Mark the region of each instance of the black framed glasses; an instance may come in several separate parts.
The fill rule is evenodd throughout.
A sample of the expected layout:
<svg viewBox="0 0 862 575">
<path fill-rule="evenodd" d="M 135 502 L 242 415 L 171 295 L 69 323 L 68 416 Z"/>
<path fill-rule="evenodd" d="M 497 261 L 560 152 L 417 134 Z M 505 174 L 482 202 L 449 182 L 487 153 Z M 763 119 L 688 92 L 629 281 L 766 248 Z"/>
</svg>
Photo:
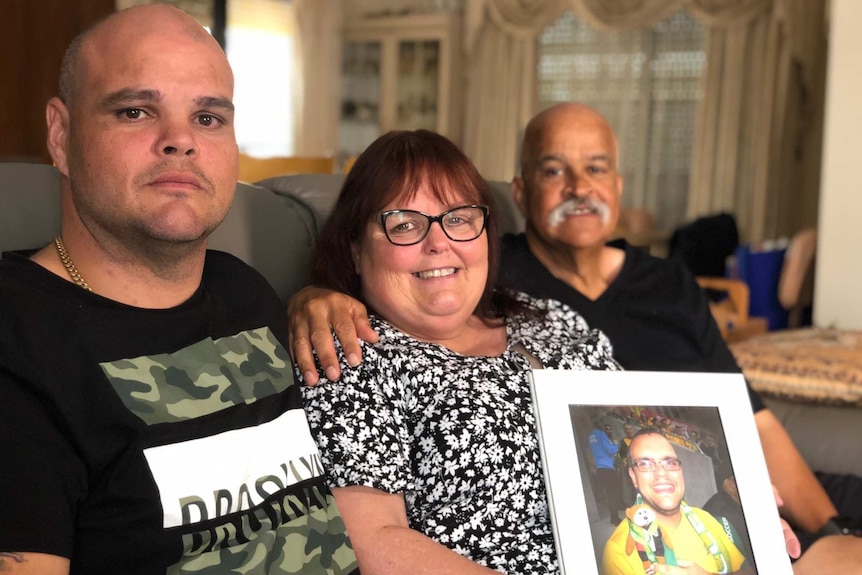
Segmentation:
<svg viewBox="0 0 862 575">
<path fill-rule="evenodd" d="M 647 458 L 642 458 L 634 460 L 630 466 L 642 472 L 651 472 L 656 470 L 658 463 L 667 471 L 677 471 L 681 469 L 681 461 L 677 458 L 669 457 L 660 460 L 656 460 Z"/>
<path fill-rule="evenodd" d="M 489 208 L 483 205 L 466 205 L 450 209 L 437 216 L 431 216 L 415 210 L 391 210 L 382 213 L 380 217 L 384 232 L 388 240 L 393 244 L 401 246 L 407 246 L 416 244 L 424 240 L 434 222 L 438 222 L 446 235 L 452 241 L 463 242 L 475 240 L 482 234 L 486 226 Z"/>
</svg>

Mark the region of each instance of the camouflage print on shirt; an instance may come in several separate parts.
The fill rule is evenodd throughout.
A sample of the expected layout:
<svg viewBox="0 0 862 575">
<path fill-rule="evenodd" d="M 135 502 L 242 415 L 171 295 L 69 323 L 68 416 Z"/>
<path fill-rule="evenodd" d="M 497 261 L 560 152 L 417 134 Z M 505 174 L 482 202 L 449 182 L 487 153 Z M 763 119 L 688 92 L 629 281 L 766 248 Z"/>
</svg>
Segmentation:
<svg viewBox="0 0 862 575">
<path fill-rule="evenodd" d="M 165 529 L 182 538 L 182 557 L 168 569 L 167 574 L 224 575 L 341 575 L 355 572 L 357 563 L 342 520 L 324 478 L 322 466 L 297 396 L 297 404 L 277 419 L 246 428 L 227 430 L 218 434 L 148 448 L 144 451 L 162 500 Z M 187 422 L 282 393 L 295 384 L 290 356 L 271 331 L 264 327 L 215 340 L 206 339 L 173 352 L 101 363 L 101 368 L 125 406 L 149 426 Z M 227 468 L 218 465 L 226 460 Z"/>
<path fill-rule="evenodd" d="M 149 425 L 179 421 L 207 415 L 241 403 L 250 403 L 267 396 L 281 392 L 294 384 L 292 366 L 288 353 L 268 328 L 260 328 L 215 340 L 207 339 L 172 353 L 126 359 L 103 363 L 102 369 L 126 407 Z"/>
</svg>

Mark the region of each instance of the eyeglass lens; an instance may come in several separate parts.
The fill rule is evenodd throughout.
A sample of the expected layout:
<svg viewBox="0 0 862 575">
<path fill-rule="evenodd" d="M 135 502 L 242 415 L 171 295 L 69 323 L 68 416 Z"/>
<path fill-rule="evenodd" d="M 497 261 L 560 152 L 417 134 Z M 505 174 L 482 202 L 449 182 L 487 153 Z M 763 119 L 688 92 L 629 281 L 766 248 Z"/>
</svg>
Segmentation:
<svg viewBox="0 0 862 575">
<path fill-rule="evenodd" d="M 454 241 L 469 241 L 477 238 L 483 232 L 485 225 L 486 209 L 482 206 L 463 206 L 449 210 L 438 216 L 429 216 L 421 212 L 410 210 L 393 210 L 382 214 L 382 221 L 387 238 L 396 245 L 409 245 L 417 243 L 423 240 L 427 234 L 432 223 L 436 221 L 440 223 L 447 237 Z"/>
<path fill-rule="evenodd" d="M 646 472 L 653 471 L 656 469 L 657 463 L 660 463 L 665 470 L 670 471 L 675 471 L 681 469 L 681 463 L 679 459 L 675 458 L 667 458 L 656 461 L 656 460 L 643 458 L 645 459 L 636 459 L 633 464 L 639 471 Z"/>
</svg>

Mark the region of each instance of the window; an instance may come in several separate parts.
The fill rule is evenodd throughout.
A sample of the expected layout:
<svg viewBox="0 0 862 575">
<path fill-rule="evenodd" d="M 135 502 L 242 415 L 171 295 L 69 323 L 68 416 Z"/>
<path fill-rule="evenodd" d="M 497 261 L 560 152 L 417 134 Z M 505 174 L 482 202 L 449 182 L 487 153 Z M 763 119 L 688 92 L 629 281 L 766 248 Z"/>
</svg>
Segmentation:
<svg viewBox="0 0 862 575">
<path fill-rule="evenodd" d="M 620 148 L 620 170 L 625 182 L 622 205 L 650 209 L 659 228 L 669 230 L 684 222 L 700 80 L 706 64 L 704 27 L 681 10 L 649 29 L 626 32 L 608 33 L 591 28 L 568 11 L 545 29 L 539 40 L 538 53 L 539 104 L 542 109 L 559 102 L 578 101 L 595 108 L 607 118 L 617 134 Z"/>
<path fill-rule="evenodd" d="M 293 84 L 295 80 L 293 72 L 294 52 L 294 9 L 291 3 L 283 0 L 229 0 L 227 4 L 226 51 L 235 75 L 236 135 L 240 151 L 250 156 L 261 157 L 290 156 L 294 151 Z"/>
<path fill-rule="evenodd" d="M 207 30 L 213 30 L 215 2 L 226 2 L 227 21 L 225 33 L 226 54 L 233 70 L 235 83 L 234 102 L 236 108 L 235 129 L 240 152 L 257 157 L 290 156 L 294 152 L 293 93 L 292 89 L 294 53 L 294 10 L 290 0 L 159 0 L 159 3 L 172 4 L 184 10 L 197 19 Z M 136 5 L 156 3 L 156 0 L 115 0 L 117 11 Z"/>
</svg>

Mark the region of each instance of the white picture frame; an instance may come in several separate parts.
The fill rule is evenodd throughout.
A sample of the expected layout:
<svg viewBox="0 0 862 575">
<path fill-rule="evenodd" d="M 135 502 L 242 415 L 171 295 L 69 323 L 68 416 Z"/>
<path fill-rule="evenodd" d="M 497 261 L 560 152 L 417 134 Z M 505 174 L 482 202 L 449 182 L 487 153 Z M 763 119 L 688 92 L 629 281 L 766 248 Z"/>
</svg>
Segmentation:
<svg viewBox="0 0 862 575">
<path fill-rule="evenodd" d="M 738 488 L 739 500 L 750 549 L 755 573 L 774 575 L 792 574 L 792 570 L 745 383 L 741 374 L 532 370 L 533 397 L 550 509 L 562 575 L 599 575 L 602 549 L 613 528 L 611 518 L 602 514 L 602 500 L 593 488 L 596 482 L 590 469 L 588 436 L 595 419 L 603 414 L 611 432 L 619 430 L 618 441 L 627 420 L 634 429 L 652 421 L 676 432 L 667 434 L 678 444 L 689 442 L 676 452 L 693 477 L 685 477 L 685 500 L 692 507 L 700 507 L 710 493 L 720 490 L 712 471 L 722 466 L 716 462 L 729 458 Z M 715 438 L 720 455 L 708 456 L 702 450 L 714 451 L 707 434 Z M 629 471 L 619 462 L 620 483 Z"/>
</svg>

